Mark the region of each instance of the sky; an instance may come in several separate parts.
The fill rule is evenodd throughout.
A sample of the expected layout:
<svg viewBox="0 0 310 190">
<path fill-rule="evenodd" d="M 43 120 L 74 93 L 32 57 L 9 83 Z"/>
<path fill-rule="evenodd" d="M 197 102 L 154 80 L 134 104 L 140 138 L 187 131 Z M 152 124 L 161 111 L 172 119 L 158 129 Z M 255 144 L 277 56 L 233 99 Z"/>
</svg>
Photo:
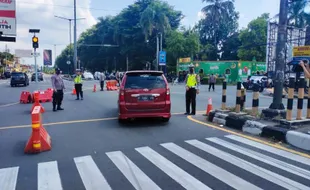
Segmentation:
<svg viewBox="0 0 310 190">
<path fill-rule="evenodd" d="M 56 18 L 54 15 L 69 18 L 73 18 L 73 0 L 16 0 L 17 38 L 15 43 L 11 42 L 0 42 L 0 51 L 4 51 L 6 43 L 11 53 L 15 53 L 15 49 L 26 49 L 28 50 L 32 48 L 31 40 L 32 36 L 28 31 L 30 29 L 40 29 L 40 33 L 37 35 L 39 38 L 39 47 L 38 51 L 41 55 L 36 59 L 39 66 L 43 65 L 43 50 L 48 49 L 52 50 L 52 58 L 54 64 L 55 56 L 59 55 L 69 42 L 69 21 Z M 84 31 L 96 23 L 98 17 L 118 14 L 121 10 L 134 2 L 136 0 L 77 0 L 77 18 L 84 18 L 86 19 L 77 20 L 77 32 L 78 36 Z M 235 9 L 240 13 L 239 26 L 240 29 L 246 27 L 249 22 L 264 13 L 270 13 L 271 18 L 279 12 L 279 6 L 280 0 L 235 0 Z M 182 21 L 182 24 L 186 26 L 192 26 L 203 16 L 201 10 L 206 4 L 199 0 L 165 0 L 177 10 L 181 10 L 185 17 Z M 23 58 L 21 61 L 22 64 L 34 64 L 34 58 Z M 72 23 L 72 43 L 73 41 L 73 21 Z"/>
</svg>

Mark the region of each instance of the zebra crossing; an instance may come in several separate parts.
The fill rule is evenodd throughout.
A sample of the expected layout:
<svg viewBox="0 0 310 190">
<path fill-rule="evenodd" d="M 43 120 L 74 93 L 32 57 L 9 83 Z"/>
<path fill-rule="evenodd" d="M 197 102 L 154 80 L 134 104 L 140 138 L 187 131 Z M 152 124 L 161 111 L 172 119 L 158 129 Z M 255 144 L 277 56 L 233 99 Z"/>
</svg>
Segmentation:
<svg viewBox="0 0 310 190">
<path fill-rule="evenodd" d="M 187 140 L 181 143 L 163 143 L 156 147 L 147 146 L 135 148 L 132 152 L 134 156 L 123 151 L 106 152 L 99 160 L 93 155 L 76 157 L 71 160 L 75 168 L 70 172 L 60 167 L 61 161 L 51 161 L 38 163 L 36 168 L 37 172 L 35 176 L 26 176 L 37 184 L 32 185 L 37 189 L 42 190 L 81 189 L 92 190 L 132 189 L 141 190 L 182 189 L 198 190 L 219 189 L 233 189 L 248 190 L 273 189 L 310 190 L 310 159 L 302 156 L 237 136 L 233 135 L 228 135 L 224 137 L 214 137 L 197 140 Z M 4 168 L 0 169 L 0 190 L 6 190 L 25 189 L 22 183 L 26 180 L 18 180 L 23 177 L 20 171 L 23 166 L 15 166 L 17 167 Z M 109 172 L 101 170 L 102 160 L 110 161 L 110 167 L 120 174 L 129 186 L 120 188 L 110 181 L 118 176 L 109 176 Z M 75 172 L 78 177 L 76 184 L 72 184 L 72 188 L 64 187 L 67 178 L 64 177 Z M 161 179 L 168 179 L 180 186 L 174 188 L 165 186 Z M 151 167 L 156 168 L 155 175 L 146 168 Z M 83 187 L 76 187 L 79 183 Z M 158 175 L 158 179 L 152 179 Z M 120 179 L 118 183 L 124 183 Z M 249 176 L 253 177 L 252 181 Z M 183 165 L 179 163 L 187 163 Z"/>
</svg>

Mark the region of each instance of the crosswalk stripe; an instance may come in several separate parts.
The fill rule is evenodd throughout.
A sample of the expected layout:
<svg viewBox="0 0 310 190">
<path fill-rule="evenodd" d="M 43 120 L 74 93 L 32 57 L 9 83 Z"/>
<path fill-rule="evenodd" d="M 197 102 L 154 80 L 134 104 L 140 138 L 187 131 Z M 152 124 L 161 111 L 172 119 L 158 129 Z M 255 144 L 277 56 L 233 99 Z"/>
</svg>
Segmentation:
<svg viewBox="0 0 310 190">
<path fill-rule="evenodd" d="M 120 151 L 116 151 L 114 152 L 110 152 L 106 153 L 107 155 L 117 167 L 124 175 L 135 188 L 135 189 L 140 190 L 148 189 L 153 190 L 160 190 L 161 188 L 157 186 L 154 182 L 127 157 Z"/>
<path fill-rule="evenodd" d="M 205 190 L 211 190 L 211 188 L 210 188 L 192 176 L 164 157 L 162 156 L 152 149 L 148 147 L 142 147 L 140 148 L 136 148 L 136 152 L 137 151 L 151 162 L 160 169 L 186 189 Z"/>
<path fill-rule="evenodd" d="M 61 190 L 63 189 L 61 183 L 60 175 L 59 174 L 57 161 L 50 161 L 52 162 L 47 162 L 39 163 L 38 166 L 38 190 Z"/>
<path fill-rule="evenodd" d="M 232 187 L 236 189 L 242 190 L 255 190 L 262 189 L 252 184 L 233 174 L 215 165 L 188 151 L 173 143 L 163 143 L 165 144 L 160 144 L 164 147 L 175 154 L 204 171 L 215 177 L 220 180 Z"/>
<path fill-rule="evenodd" d="M 17 179 L 19 168 L 20 167 L 12 167 L 10 168 L 6 168 L 0 169 L 0 190 L 15 190 L 16 186 Z"/>
<path fill-rule="evenodd" d="M 223 160 L 243 169 L 271 182 L 283 187 L 287 189 L 293 190 L 294 189 L 298 190 L 299 188 L 293 186 L 292 184 L 296 183 L 291 180 L 276 173 L 270 171 L 247 161 L 225 152 L 208 145 L 197 140 L 190 140 L 185 142 L 189 143 L 197 148 L 209 153 Z"/>
<path fill-rule="evenodd" d="M 265 145 L 261 143 L 255 142 L 241 137 L 233 135 L 228 135 L 224 137 L 243 143 L 265 151 L 278 155 L 282 157 L 305 164 L 310 166 L 310 159 L 292 153 L 282 150 L 269 146 Z"/>
<path fill-rule="evenodd" d="M 74 158 L 75 163 L 82 180 L 86 190 L 103 190 L 101 189 L 108 190 L 112 190 L 110 186 L 102 174 L 94 161 L 91 156 L 85 156 L 81 157 L 78 157 Z"/>
<path fill-rule="evenodd" d="M 273 166 L 281 169 L 299 176 L 306 178 L 306 179 L 310 179 L 310 171 L 298 167 L 282 161 L 260 153 L 237 145 L 223 140 L 218 138 L 208 138 L 206 139 L 210 141 L 235 151 L 250 157 L 257 160 Z"/>
</svg>

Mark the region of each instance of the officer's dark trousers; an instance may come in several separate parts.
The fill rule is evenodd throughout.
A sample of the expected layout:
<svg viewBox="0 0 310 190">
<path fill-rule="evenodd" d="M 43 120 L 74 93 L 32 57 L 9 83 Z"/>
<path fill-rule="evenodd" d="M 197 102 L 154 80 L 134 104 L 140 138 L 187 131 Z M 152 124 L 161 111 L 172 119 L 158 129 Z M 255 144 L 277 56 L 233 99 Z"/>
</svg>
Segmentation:
<svg viewBox="0 0 310 190">
<path fill-rule="evenodd" d="M 104 85 L 104 81 L 100 81 L 101 92 L 102 90 L 103 92 Z"/>
<path fill-rule="evenodd" d="M 209 83 L 209 92 L 212 86 L 213 92 L 215 89 L 215 83 Z"/>
<path fill-rule="evenodd" d="M 188 113 L 195 114 L 196 112 L 196 89 L 194 88 L 189 88 L 188 92 L 187 90 L 186 93 L 186 113 L 190 114 Z M 192 112 L 190 112 L 190 103 L 192 107 Z"/>
<path fill-rule="evenodd" d="M 63 100 L 63 94 L 64 96 L 63 90 L 57 90 L 57 91 L 53 93 L 53 99 L 52 104 L 53 102 L 53 107 L 54 111 L 56 109 L 56 105 L 57 105 L 57 109 L 60 108 Z"/>
<path fill-rule="evenodd" d="M 75 88 L 77 97 L 78 100 L 81 95 L 81 98 L 83 98 L 82 84 L 75 84 Z"/>
</svg>

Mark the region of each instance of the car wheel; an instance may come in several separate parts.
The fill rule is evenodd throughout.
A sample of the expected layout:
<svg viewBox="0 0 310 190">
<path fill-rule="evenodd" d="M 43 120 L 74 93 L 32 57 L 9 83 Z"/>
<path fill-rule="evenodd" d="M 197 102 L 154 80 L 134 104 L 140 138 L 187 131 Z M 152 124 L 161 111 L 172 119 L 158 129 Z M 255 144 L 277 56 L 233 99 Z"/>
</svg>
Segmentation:
<svg viewBox="0 0 310 190">
<path fill-rule="evenodd" d="M 127 120 L 125 119 L 120 119 L 119 117 L 118 122 L 121 124 L 125 124 Z"/>
<path fill-rule="evenodd" d="M 15 86 L 11 84 L 11 87 L 13 87 Z"/>
<path fill-rule="evenodd" d="M 162 121 L 166 123 L 167 122 L 169 122 L 170 118 L 162 118 Z"/>
</svg>

